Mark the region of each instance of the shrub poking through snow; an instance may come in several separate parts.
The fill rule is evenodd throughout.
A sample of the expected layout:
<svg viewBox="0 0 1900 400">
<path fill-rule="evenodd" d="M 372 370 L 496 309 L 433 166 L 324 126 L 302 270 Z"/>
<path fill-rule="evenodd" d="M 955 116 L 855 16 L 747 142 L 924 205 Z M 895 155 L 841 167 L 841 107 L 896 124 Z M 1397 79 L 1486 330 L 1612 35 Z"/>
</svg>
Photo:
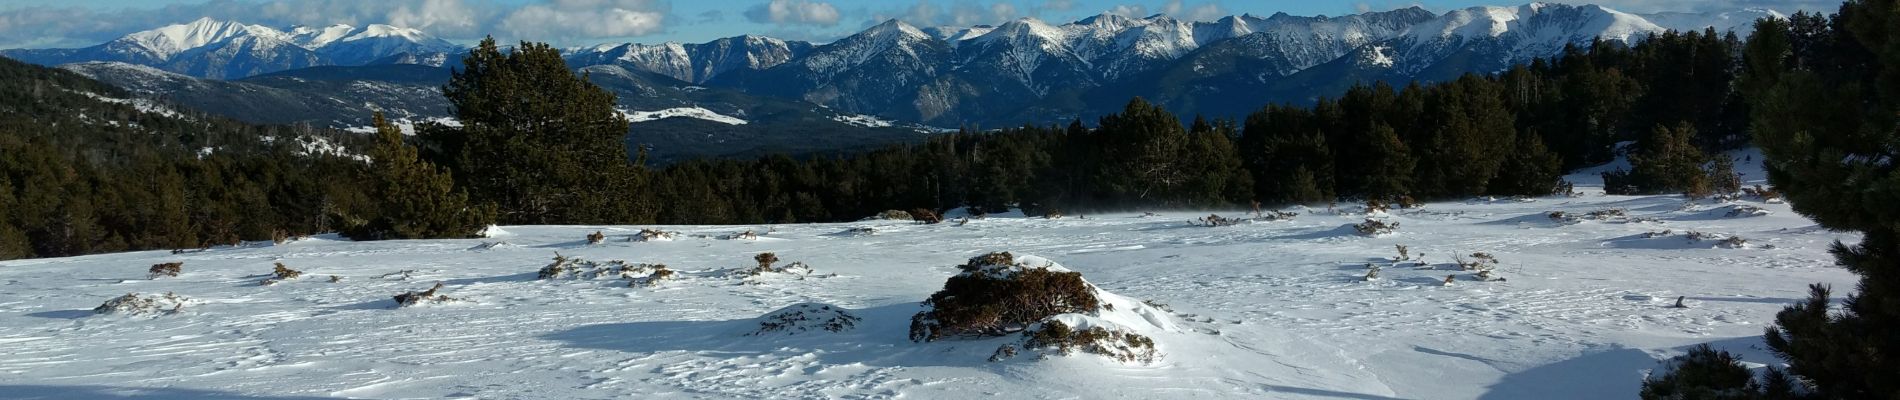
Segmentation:
<svg viewBox="0 0 1900 400">
<path fill-rule="evenodd" d="M 1275 210 L 1271 210 L 1258 214 L 1256 220 L 1260 221 L 1274 221 L 1291 220 L 1298 216 L 1298 213 Z"/>
<path fill-rule="evenodd" d="M 900 210 L 887 210 L 876 215 L 875 219 L 886 220 L 895 220 L 910 221 L 914 219 L 911 213 Z"/>
<path fill-rule="evenodd" d="M 937 213 L 928 209 L 918 208 L 909 212 L 914 220 L 922 224 L 935 224 L 940 223 L 943 221 L 940 215 Z"/>
<path fill-rule="evenodd" d="M 1792 393 L 1792 387 L 1783 371 L 1772 368 L 1759 380 L 1736 356 L 1725 351 L 1715 350 L 1705 343 L 1692 348 L 1686 354 L 1667 361 L 1644 380 L 1639 398 L 1647 400 L 1693 399 L 1764 399 L 1797 398 Z"/>
<path fill-rule="evenodd" d="M 416 270 L 403 270 L 395 272 L 388 273 L 375 277 L 378 279 L 386 279 L 391 277 L 395 277 L 399 280 L 403 280 L 405 281 L 413 278 L 413 274 L 417 272 Z"/>
<path fill-rule="evenodd" d="M 1446 278 L 1442 282 L 1442 286 L 1452 286 L 1454 283 L 1456 275 L 1454 274 L 1448 274 Z"/>
<path fill-rule="evenodd" d="M 1737 205 L 1730 208 L 1724 217 L 1731 218 L 1765 216 L 1772 213 L 1759 207 L 1744 205 Z"/>
<path fill-rule="evenodd" d="M 1380 272 L 1381 268 L 1379 266 L 1371 264 L 1367 264 L 1368 271 L 1364 278 L 1365 281 L 1375 281 L 1380 279 Z"/>
<path fill-rule="evenodd" d="M 757 272 L 772 271 L 772 265 L 780 260 L 774 253 L 766 252 L 755 255 L 754 259 L 758 264 L 754 271 Z"/>
<path fill-rule="evenodd" d="M 540 269 L 537 275 L 537 279 L 547 280 L 558 279 L 630 279 L 650 274 L 654 269 L 665 269 L 664 265 L 640 263 L 631 263 L 621 260 L 611 260 L 600 262 L 578 258 L 570 258 L 556 253 L 552 263 Z"/>
<path fill-rule="evenodd" d="M 1465 271 L 1480 271 L 1493 269 L 1497 266 L 1498 261 L 1494 256 L 1487 253 L 1477 252 L 1467 256 L 1454 256 L 1455 262 Z"/>
<path fill-rule="evenodd" d="M 266 286 L 273 285 L 282 281 L 291 279 L 295 279 L 301 276 L 302 272 L 288 267 L 281 263 L 276 263 L 271 277 L 260 282 L 261 285 Z"/>
<path fill-rule="evenodd" d="M 952 336 L 998 336 L 1021 330 L 1048 317 L 1060 314 L 1094 312 L 1102 306 L 1092 287 L 1083 280 L 1080 273 L 1019 264 L 1010 252 L 998 252 L 975 257 L 959 267 L 962 272 L 948 279 L 943 290 L 932 295 L 925 303 L 930 309 L 913 316 L 909 337 L 914 341 L 933 341 Z"/>
<path fill-rule="evenodd" d="M 1238 225 L 1242 220 L 1238 218 L 1230 218 L 1222 217 L 1216 214 L 1211 214 L 1208 216 L 1198 220 L 1198 225 L 1210 227 L 1221 227 Z"/>
<path fill-rule="evenodd" d="M 1400 262 L 1412 260 L 1408 246 L 1401 244 L 1395 244 L 1397 255 L 1394 262 Z"/>
<path fill-rule="evenodd" d="M 1562 211 L 1551 211 L 1545 215 L 1554 223 L 1565 225 L 1580 223 L 1583 218 L 1575 214 Z"/>
<path fill-rule="evenodd" d="M 1745 188 L 1741 189 L 1744 196 L 1757 199 L 1766 203 L 1777 204 L 1785 202 L 1781 194 L 1773 188 L 1767 188 L 1760 185 L 1756 185 L 1751 188 Z"/>
<path fill-rule="evenodd" d="M 643 277 L 630 277 L 628 287 L 651 287 L 659 285 L 662 281 L 672 280 L 676 273 L 662 264 L 657 264 L 650 267 L 650 273 Z"/>
<path fill-rule="evenodd" d="M 1052 209 L 1044 213 L 1043 218 L 1046 219 L 1061 219 L 1065 214 L 1059 209 Z"/>
<path fill-rule="evenodd" d="M 1146 336 L 1131 332 L 1109 329 L 1098 326 L 1085 327 L 1073 327 L 1059 320 L 1051 319 L 1025 330 L 1022 334 L 1024 338 L 1020 344 L 1023 349 L 1053 349 L 1057 354 L 1068 355 L 1077 351 L 1101 355 L 1125 363 L 1151 363 L 1159 357 L 1154 341 Z M 991 357 L 992 362 L 1015 356 L 1016 345 L 1006 344 Z"/>
<path fill-rule="evenodd" d="M 178 277 L 182 272 L 182 262 L 172 262 L 168 263 L 155 264 L 148 269 L 148 278 L 155 279 L 162 277 Z"/>
<path fill-rule="evenodd" d="M 1364 206 L 1365 214 L 1370 215 L 1386 213 L 1390 210 L 1390 205 L 1386 202 L 1377 198 L 1368 198 Z"/>
<path fill-rule="evenodd" d="M 329 283 L 339 283 L 342 279 L 342 277 L 337 275 L 330 275 Z"/>
<path fill-rule="evenodd" d="M 168 292 L 161 295 L 143 296 L 136 293 L 130 293 L 109 300 L 92 310 L 96 313 L 107 314 L 147 315 L 172 314 L 179 313 L 190 299 Z"/>
<path fill-rule="evenodd" d="M 1605 209 L 1603 210 L 1596 210 L 1585 214 L 1585 218 L 1590 220 L 1603 221 L 1627 218 L 1627 212 L 1623 209 Z"/>
<path fill-rule="evenodd" d="M 1380 236 L 1390 234 L 1396 232 L 1399 227 L 1399 223 L 1386 221 L 1372 218 L 1366 218 L 1363 223 L 1353 225 L 1354 229 L 1360 234 L 1366 236 Z"/>
<path fill-rule="evenodd" d="M 878 233 L 877 229 L 870 227 L 852 227 L 840 233 L 844 235 L 855 236 L 867 236 L 874 235 Z M 959 219 L 959 227 L 962 224 L 967 222 L 967 219 Z"/>
<path fill-rule="evenodd" d="M 747 230 L 742 232 L 728 235 L 721 236 L 720 239 L 725 240 L 757 240 L 759 235 L 752 230 Z"/>
<path fill-rule="evenodd" d="M 596 245 L 600 244 L 604 242 L 606 237 L 600 230 L 595 232 L 587 235 L 586 238 L 588 245 Z"/>
<path fill-rule="evenodd" d="M 677 233 L 643 228 L 640 232 L 630 237 L 629 241 L 637 242 L 672 241 L 677 235 Z"/>
<path fill-rule="evenodd" d="M 745 335 L 750 336 L 760 336 L 775 333 L 789 335 L 818 331 L 831 332 L 841 332 L 853 329 L 861 319 L 842 308 L 828 304 L 812 303 L 800 303 L 771 312 L 759 317 L 759 329 Z"/>
<path fill-rule="evenodd" d="M 426 303 L 438 303 L 456 300 L 445 295 L 437 293 L 445 286 L 439 282 L 428 290 L 416 292 L 414 291 L 393 296 L 399 307 L 406 307 Z"/>
</svg>

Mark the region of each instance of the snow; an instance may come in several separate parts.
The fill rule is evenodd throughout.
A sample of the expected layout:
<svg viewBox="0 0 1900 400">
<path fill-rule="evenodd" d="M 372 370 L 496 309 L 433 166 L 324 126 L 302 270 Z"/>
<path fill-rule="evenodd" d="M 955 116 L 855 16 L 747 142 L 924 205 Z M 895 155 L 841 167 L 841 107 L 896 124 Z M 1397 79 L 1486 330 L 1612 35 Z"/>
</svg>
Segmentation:
<svg viewBox="0 0 1900 400">
<path fill-rule="evenodd" d="M 1690 202 L 1675 196 L 1603 196 L 1586 186 L 1587 197 L 1433 204 L 1389 213 L 1404 228 L 1374 239 L 1338 229 L 1362 217 L 1306 211 L 1296 219 L 1213 228 L 1189 226 L 1204 211 L 1089 215 L 1089 219 L 991 218 L 933 225 L 892 222 L 758 226 L 514 226 L 490 228 L 496 239 L 348 242 L 333 237 L 178 254 L 154 251 L 0 263 L 0 381 L 12 396 L 197 398 L 246 396 L 413 398 L 1260 398 L 1630 398 L 1645 372 L 1694 344 L 1711 343 L 1757 364 L 1779 364 L 1759 348 L 1761 329 L 1814 282 L 1849 288 L 1856 277 L 1832 264 L 1828 244 L 1857 236 L 1821 229 L 1783 204 Z M 1060 316 L 1078 325 L 1108 322 L 1153 337 L 1162 355 L 1152 364 L 1128 365 L 1087 353 L 986 361 L 996 348 L 1019 337 L 912 343 L 907 334 L 911 315 L 971 256 L 1006 250 L 1081 273 L 1127 315 Z M 614 279 L 540 281 L 534 275 L 557 252 L 565 257 L 667 264 L 679 276 L 656 287 L 635 287 Z M 809 302 L 860 318 L 847 330 L 746 336 L 772 311 Z M 193 302 L 173 315 L 96 315 L 91 308 L 132 292 L 183 296 Z M 783 263 L 805 262 L 819 274 L 741 280 L 717 272 L 750 267 L 759 252 L 775 252 Z M 1505 281 L 1480 282 L 1451 264 L 1453 254 L 1494 253 Z M 1571 224 L 1531 223 L 1550 211 L 1581 213 L 1615 207 L 1651 222 L 1584 220 Z M 427 289 L 438 282 L 455 301 L 397 309 L 390 295 Z M 1686 245 L 1686 231 L 1744 236 L 1749 246 Z M 255 283 L 279 261 L 305 276 L 266 287 Z M 683 232 L 676 241 L 627 242 L 641 227 Z M 183 261 L 179 277 L 147 280 L 147 266 Z M 1744 205 L 1769 211 L 1764 215 L 1723 219 L 1719 213 Z M 716 240 L 741 229 L 768 233 L 759 240 Z M 1425 263 L 1391 261 L 1401 243 Z M 877 235 L 836 235 L 860 226 L 875 226 Z M 1383 266 L 1380 280 L 1365 281 L 1367 264 Z M 588 246 L 582 236 L 599 230 L 610 238 Z M 1640 238 L 1666 229 L 1669 237 Z M 1688 308 L 1671 308 L 1680 295 Z"/>
<path fill-rule="evenodd" d="M 678 117 L 699 119 L 709 121 L 731 125 L 744 125 L 750 122 L 743 119 L 724 115 L 701 107 L 680 107 L 653 111 L 630 111 L 622 110 L 622 114 L 634 123 L 646 122 Z"/>
<path fill-rule="evenodd" d="M 184 115 L 167 106 L 148 99 L 140 98 L 133 98 L 129 99 L 109 97 L 95 93 L 87 92 L 76 92 L 89 97 L 101 101 L 110 103 L 130 105 L 139 111 L 144 113 L 155 114 L 171 118 L 183 118 Z"/>
<path fill-rule="evenodd" d="M 850 125 L 871 128 L 889 127 L 894 126 L 895 121 L 880 118 L 875 116 L 859 114 L 849 115 L 839 114 L 832 117 L 833 120 Z"/>
<path fill-rule="evenodd" d="M 164 60 L 182 52 L 241 37 L 253 37 L 275 41 L 287 41 L 291 35 L 267 27 L 233 22 L 220 21 L 205 17 L 186 24 L 176 24 L 126 35 L 121 40 L 129 41 L 153 53 L 156 58 Z"/>
</svg>

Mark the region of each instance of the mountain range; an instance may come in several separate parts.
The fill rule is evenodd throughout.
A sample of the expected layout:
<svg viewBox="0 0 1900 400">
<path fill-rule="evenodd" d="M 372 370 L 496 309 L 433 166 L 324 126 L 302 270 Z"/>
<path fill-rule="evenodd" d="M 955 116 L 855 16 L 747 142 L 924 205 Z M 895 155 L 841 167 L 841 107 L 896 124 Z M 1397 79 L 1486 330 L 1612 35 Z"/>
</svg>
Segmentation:
<svg viewBox="0 0 1900 400">
<path fill-rule="evenodd" d="M 1437 14 L 1418 7 L 1334 17 L 1236 15 L 1209 21 L 1186 21 L 1160 14 L 1142 18 L 1105 14 L 1060 24 L 1025 17 L 998 25 L 920 27 L 894 19 L 823 45 L 749 35 L 696 44 L 609 44 L 565 49 L 567 63 L 620 94 L 623 108 L 644 112 L 692 108 L 723 114 L 770 108 L 789 120 L 838 123 L 836 127 L 809 126 L 814 131 L 868 127 L 851 121 L 892 121 L 928 132 L 927 126 L 1003 126 L 1085 120 L 1117 110 L 1131 97 L 1141 96 L 1180 113 L 1236 118 L 1267 103 L 1299 103 L 1334 95 L 1353 84 L 1373 80 L 1396 82 L 1445 80 L 1469 72 L 1490 73 L 1537 58 L 1558 55 L 1565 46 L 1599 39 L 1628 42 L 1668 30 L 1730 30 L 1745 38 L 1753 20 L 1782 15 L 1767 9 L 1738 9 L 1707 13 L 1631 14 L 1600 6 L 1533 3 L 1517 6 L 1464 8 Z M 360 126 L 368 110 L 421 119 L 446 117 L 446 107 L 433 92 L 465 48 L 419 31 L 385 25 L 275 28 L 205 19 L 139 32 L 86 49 L 0 50 L 1 55 L 44 65 L 60 65 L 136 91 L 258 122 L 304 122 L 333 126 Z M 263 96 L 245 106 L 223 104 Z M 802 136 L 767 142 L 810 140 Z M 767 121 L 743 129 L 766 129 Z M 300 112 L 270 112 L 284 107 Z M 693 112 L 661 115 L 707 115 Z"/>
</svg>

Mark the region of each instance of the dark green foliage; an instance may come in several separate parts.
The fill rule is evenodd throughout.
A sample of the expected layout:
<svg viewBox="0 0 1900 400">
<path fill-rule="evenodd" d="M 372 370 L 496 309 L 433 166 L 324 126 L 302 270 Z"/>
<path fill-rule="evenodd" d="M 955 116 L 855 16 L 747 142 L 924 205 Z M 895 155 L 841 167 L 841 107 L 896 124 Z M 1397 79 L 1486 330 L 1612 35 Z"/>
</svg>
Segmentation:
<svg viewBox="0 0 1900 400">
<path fill-rule="evenodd" d="M 925 302 L 931 309 L 913 316 L 910 334 L 912 341 L 931 341 L 954 336 L 998 336 L 1022 329 L 1052 315 L 1091 312 L 1102 306 L 1093 289 L 1077 272 L 1059 272 L 1041 268 L 1028 268 L 1017 266 L 1011 253 L 992 253 L 973 258 L 959 268 L 964 272 L 950 278 L 942 290 L 934 294 Z"/>
<path fill-rule="evenodd" d="M 365 165 L 369 195 L 378 200 L 373 208 L 347 218 L 341 233 L 355 240 L 454 238 L 473 238 L 487 225 L 493 222 L 495 212 L 491 206 L 471 206 L 464 193 L 454 187 L 454 182 L 450 174 L 421 159 L 416 148 L 407 143 L 399 129 L 387 122 L 379 112 L 374 118 L 378 141 L 370 151 L 371 164 Z"/>
<path fill-rule="evenodd" d="M 1519 134 L 1515 149 L 1507 158 L 1497 177 L 1492 180 L 1490 193 L 1509 193 L 1527 195 L 1546 195 L 1558 192 L 1563 172 L 1561 158 L 1547 149 L 1538 133 Z"/>
<path fill-rule="evenodd" d="M 1644 381 L 1640 397 L 1645 400 L 1741 400 L 1761 398 L 1757 392 L 1757 385 L 1751 372 L 1739 362 L 1738 358 L 1725 351 L 1717 351 L 1705 344 L 1690 349 L 1688 353 L 1673 360 L 1674 369 L 1658 376 L 1652 376 Z"/>
<path fill-rule="evenodd" d="M 1628 171 L 1617 171 L 1604 173 L 1606 189 L 1612 194 L 1634 194 L 1683 193 L 1695 198 L 1705 197 L 1713 191 L 1710 180 L 1711 173 L 1702 167 L 1709 157 L 1691 143 L 1696 134 L 1694 128 L 1686 123 L 1673 128 L 1656 127 L 1648 137 L 1636 144 L 1637 148 L 1628 157 L 1632 168 Z"/>
<path fill-rule="evenodd" d="M 627 197 L 638 184 L 624 142 L 629 124 L 615 108 L 615 96 L 570 71 L 557 50 L 545 44 L 524 42 L 506 53 L 489 37 L 463 57 L 464 70 L 455 71 L 449 83 L 442 89 L 462 127 L 427 125 L 422 136 L 441 151 L 441 161 L 449 165 L 475 202 L 497 204 L 502 222 L 522 224 L 569 223 L 583 221 L 599 223 L 643 223 L 645 206 L 638 197 Z"/>
<path fill-rule="evenodd" d="M 154 112 L 93 97 L 128 98 L 132 95 L 63 70 L 38 67 L 0 59 L 0 155 L 0 230 L 0 259 L 66 256 L 115 251 L 191 248 L 271 239 L 274 233 L 305 235 L 331 230 L 329 212 L 352 207 L 363 198 L 356 190 L 356 159 L 308 152 L 304 144 L 319 139 L 346 149 L 361 148 L 359 135 L 297 127 L 247 125 L 199 114 Z"/>
<path fill-rule="evenodd" d="M 1745 53 L 1744 87 L 1750 103 L 1753 138 L 1763 151 L 1768 178 L 1797 211 L 1830 229 L 1862 232 L 1859 245 L 1836 244 L 1833 250 L 1838 265 L 1861 276 L 1857 293 L 1850 295 L 1841 308 L 1830 310 L 1831 295 L 1825 286 L 1814 285 L 1810 298 L 1783 310 L 1765 334 L 1768 346 L 1789 363 L 1788 372 L 1799 378 L 1816 399 L 1900 398 L 1900 322 L 1900 208 L 1900 167 L 1894 163 L 1894 145 L 1900 138 L 1900 45 L 1900 20 L 1894 0 L 1857 0 L 1845 3 L 1832 18 L 1800 13 L 1786 20 L 1761 20 Z"/>
</svg>

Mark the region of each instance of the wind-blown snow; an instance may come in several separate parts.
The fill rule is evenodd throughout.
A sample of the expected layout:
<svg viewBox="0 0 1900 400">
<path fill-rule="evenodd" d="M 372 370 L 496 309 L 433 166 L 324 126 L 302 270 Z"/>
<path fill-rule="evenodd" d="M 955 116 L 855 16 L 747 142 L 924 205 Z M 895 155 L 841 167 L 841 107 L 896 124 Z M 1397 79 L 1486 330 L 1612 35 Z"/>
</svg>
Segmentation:
<svg viewBox="0 0 1900 400">
<path fill-rule="evenodd" d="M 749 121 L 742 119 L 725 115 L 700 107 L 680 107 L 654 111 L 621 111 L 632 123 L 646 122 L 678 117 L 698 119 L 732 125 L 745 125 Z"/>
<path fill-rule="evenodd" d="M 492 239 L 349 242 L 330 237 L 177 254 L 161 251 L 0 262 L 0 379 L 11 397 L 42 398 L 122 397 L 123 392 L 154 398 L 304 397 L 437 398 L 1277 398 L 1631 398 L 1646 371 L 1690 345 L 1705 343 L 1744 354 L 1749 363 L 1775 363 L 1759 350 L 1761 329 L 1814 282 L 1850 288 L 1855 276 L 1832 265 L 1828 244 L 1856 236 L 1821 229 L 1783 204 L 1690 202 L 1675 196 L 1601 196 L 1595 187 L 1587 197 L 1438 203 L 1389 213 L 1403 228 L 1391 235 L 1371 239 L 1340 228 L 1362 218 L 1309 209 L 1293 220 L 1213 228 L 1189 226 L 1206 212 L 1087 215 L 1087 219 L 991 218 L 934 225 L 887 222 L 761 226 L 511 226 Z M 993 251 L 1038 255 L 1079 273 L 1104 291 L 1119 294 L 1117 310 L 1144 299 L 1166 314 L 1120 325 L 1173 324 L 1152 333 L 1164 356 L 1154 365 L 1125 365 L 1088 354 L 987 362 L 993 350 L 1017 337 L 912 343 L 907 338 L 909 318 L 970 257 Z M 678 275 L 654 287 L 631 287 L 617 279 L 542 281 L 533 279 L 557 252 L 566 257 L 666 264 Z M 758 316 L 801 302 L 834 305 L 861 319 L 848 331 L 746 336 L 759 330 Z M 91 308 L 129 292 L 182 295 L 194 301 L 175 316 L 94 315 Z M 750 280 L 731 277 L 762 251 L 811 265 L 814 274 Z M 1453 254 L 1496 254 L 1504 282 L 1478 282 L 1449 264 Z M 390 295 L 427 289 L 439 281 L 451 302 L 396 309 Z M 1746 248 L 1668 245 L 1690 231 L 1746 237 Z M 1556 224 L 1546 211 L 1582 212 L 1622 208 L 1633 218 Z M 266 287 L 256 284 L 279 261 L 304 276 Z M 676 241 L 627 242 L 641 227 L 683 232 Z M 148 265 L 184 261 L 182 276 L 148 281 Z M 1767 215 L 1723 218 L 1720 212 L 1738 204 L 1763 208 Z M 1400 243 L 1429 266 L 1391 261 Z M 768 240 L 718 240 L 717 236 L 750 229 Z M 588 246 L 582 237 L 598 230 L 609 236 L 605 244 Z M 875 226 L 877 235 L 836 235 L 859 226 Z M 1366 264 L 1383 265 L 1380 280 L 1365 281 Z M 1632 240 L 1665 229 L 1675 236 Z M 1461 275 L 1451 287 L 1440 283 L 1447 274 Z"/>
</svg>

